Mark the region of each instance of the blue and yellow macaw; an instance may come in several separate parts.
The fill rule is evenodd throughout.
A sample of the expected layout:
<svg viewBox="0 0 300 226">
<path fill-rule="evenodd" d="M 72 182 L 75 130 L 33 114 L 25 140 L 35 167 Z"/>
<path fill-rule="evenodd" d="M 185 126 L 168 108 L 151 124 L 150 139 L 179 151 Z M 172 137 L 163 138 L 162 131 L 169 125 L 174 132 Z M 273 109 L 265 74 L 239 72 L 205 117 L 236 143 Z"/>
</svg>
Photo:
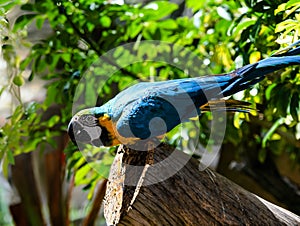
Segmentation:
<svg viewBox="0 0 300 226">
<path fill-rule="evenodd" d="M 206 109 L 209 103 L 218 103 L 218 99 L 234 94 L 250 87 L 264 79 L 265 75 L 282 68 L 292 65 L 300 65 L 300 47 L 298 42 L 264 60 L 243 67 L 235 70 L 227 74 L 207 76 L 158 82 L 145 82 L 134 85 L 121 92 L 105 104 L 99 107 L 95 107 L 83 110 L 77 113 L 69 123 L 68 132 L 71 139 L 75 144 L 82 143 L 87 143 L 97 146 L 114 146 L 120 144 L 130 144 L 143 140 L 159 137 L 163 135 L 181 123 L 187 121 L 191 118 L 200 115 L 202 111 Z M 227 99 L 227 107 L 232 110 L 236 110 L 246 105 L 244 103 Z"/>
</svg>

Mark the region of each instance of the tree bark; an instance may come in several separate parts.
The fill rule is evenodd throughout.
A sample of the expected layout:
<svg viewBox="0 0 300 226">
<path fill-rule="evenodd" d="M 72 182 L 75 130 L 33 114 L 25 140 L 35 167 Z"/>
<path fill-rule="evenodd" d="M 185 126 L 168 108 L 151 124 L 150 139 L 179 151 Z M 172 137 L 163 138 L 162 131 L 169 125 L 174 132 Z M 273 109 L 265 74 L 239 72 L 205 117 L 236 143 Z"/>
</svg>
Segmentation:
<svg viewBox="0 0 300 226">
<path fill-rule="evenodd" d="M 108 183 L 104 205 L 104 213 L 108 225 L 300 225 L 300 217 L 290 212 L 272 204 L 247 191 L 220 175 L 202 165 L 198 161 L 166 144 L 160 144 L 154 151 L 153 157 L 150 152 L 135 151 L 124 146 L 119 147 L 115 160 L 112 166 Z"/>
</svg>

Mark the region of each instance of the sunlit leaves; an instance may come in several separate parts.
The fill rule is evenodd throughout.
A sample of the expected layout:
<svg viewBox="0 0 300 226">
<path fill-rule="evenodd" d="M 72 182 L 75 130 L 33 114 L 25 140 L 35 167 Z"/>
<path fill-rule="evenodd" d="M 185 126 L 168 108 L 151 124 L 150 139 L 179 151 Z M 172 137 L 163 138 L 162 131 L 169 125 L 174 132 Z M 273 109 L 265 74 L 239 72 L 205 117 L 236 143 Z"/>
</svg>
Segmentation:
<svg viewBox="0 0 300 226">
<path fill-rule="evenodd" d="M 76 185 L 84 185 L 84 189 L 89 190 L 88 199 L 91 199 L 94 192 L 95 187 L 99 180 L 104 178 L 108 178 L 110 167 L 112 163 L 114 157 L 111 153 L 111 150 L 107 148 L 97 148 L 89 146 L 84 150 L 80 152 L 76 151 L 68 154 L 68 160 L 69 164 L 68 165 L 69 171 L 72 171 L 74 173 L 75 177 L 74 177 Z"/>
<path fill-rule="evenodd" d="M 225 69 L 230 69 L 233 63 L 229 49 L 226 45 L 227 44 L 223 44 L 216 46 L 216 53 L 214 57 L 215 57 L 215 60 L 218 65 L 222 65 L 222 64 L 227 68 Z"/>
<path fill-rule="evenodd" d="M 142 16 L 144 17 L 148 20 L 158 20 L 170 15 L 172 12 L 178 8 L 178 6 L 177 4 L 166 1 L 153 1 L 149 3 L 142 8 L 141 13 L 145 15 Z"/>
<path fill-rule="evenodd" d="M 283 3 L 278 6 L 278 8 L 273 12 L 276 14 L 280 13 L 281 12 L 285 13 L 284 14 L 284 19 L 289 16 L 293 13 L 298 9 L 300 8 L 300 4 L 298 0 L 291 0 L 286 3 Z"/>
<path fill-rule="evenodd" d="M 284 18 L 285 20 L 277 24 L 276 27 L 275 32 L 280 33 L 278 32 L 282 32 L 282 37 L 286 39 L 286 36 L 290 36 L 297 40 L 299 38 L 297 37 L 300 33 L 300 24 L 299 26 L 300 18 L 300 14 L 297 10 L 300 8 L 300 1 L 291 0 L 286 3 L 284 3 L 278 6 L 274 13 L 277 14 L 283 12 L 284 14 Z"/>
<path fill-rule="evenodd" d="M 9 1 L 5 0 L 1 0 L 0 3 L 0 8 L 3 10 L 0 10 L 0 15 L 3 16 L 1 15 L 7 12 L 17 5 L 21 4 L 22 2 L 22 0 L 13 0 Z"/>
<path fill-rule="evenodd" d="M 186 1 L 187 7 L 188 7 L 192 9 L 193 9 L 194 12 L 203 8 L 204 8 L 204 7 L 207 3 L 207 1 L 200 1 L 188 0 Z"/>
<path fill-rule="evenodd" d="M 181 9 L 177 4 L 166 1 L 151 1 L 146 4 L 127 4 L 119 5 L 111 4 L 107 1 L 55 1 L 48 0 L 22 4 L 21 9 L 27 11 L 17 19 L 12 33 L 33 25 L 40 29 L 47 25 L 48 34 L 41 40 L 32 44 L 30 54 L 21 62 L 17 61 L 14 47 L 7 42 L 3 47 L 3 57 L 20 70 L 31 69 L 29 82 L 38 77 L 47 80 L 47 97 L 41 105 L 36 106 L 37 110 L 46 109 L 53 104 L 64 104 L 61 115 L 54 115 L 44 122 L 40 122 L 39 114 L 32 112 L 26 116 L 19 110 L 14 112 L 10 122 L 3 127 L 2 139 L 7 146 L 2 146 L 1 152 L 7 163 L 13 163 L 12 156 L 23 151 L 33 151 L 40 143 L 51 142 L 50 137 L 56 133 L 50 129 L 61 122 L 64 131 L 71 116 L 72 102 L 85 97 L 89 106 L 106 102 L 122 90 L 138 81 L 163 80 L 227 72 L 247 63 L 253 63 L 267 56 L 280 46 L 274 41 L 281 34 L 297 39 L 297 31 L 299 34 L 299 2 L 292 0 L 278 6 L 277 11 L 269 1 L 198 1 L 186 0 L 187 15 L 176 16 Z M 266 108 L 260 113 L 272 123 L 281 118 L 291 118 L 298 123 L 299 117 L 299 91 L 300 79 L 299 74 L 290 69 L 271 75 L 256 88 L 258 93 L 244 92 L 244 99 L 252 103 L 260 103 Z M 69 155 L 70 170 L 76 169 L 78 174 L 75 179 L 77 184 L 88 184 L 87 188 L 93 187 L 97 178 L 96 174 L 91 173 L 91 167 L 96 168 L 107 176 L 109 161 L 91 163 L 86 166 L 83 157 L 77 152 Z M 227 128 L 229 135 L 224 140 L 235 145 L 246 139 L 245 132 L 248 128 L 245 122 L 252 123 L 250 118 L 238 112 L 228 124 Z M 107 61 L 99 66 L 94 66 L 100 56 L 112 49 L 128 42 L 133 42 L 135 47 L 132 51 L 119 47 L 112 57 L 113 61 Z M 156 40 L 172 42 L 183 47 L 176 49 L 166 46 L 162 50 L 151 44 L 145 48 L 139 48 L 142 40 Z M 204 115 L 200 120 L 201 125 L 200 142 L 204 144 L 210 139 L 208 125 L 212 115 Z M 164 63 L 150 61 L 158 58 L 162 52 L 169 57 L 171 62 L 175 61 L 184 68 L 191 68 L 188 73 Z M 265 136 L 269 128 L 262 128 L 262 133 L 256 136 L 255 142 L 259 143 L 265 137 L 264 144 L 267 148 L 274 136 Z M 145 61 L 128 65 L 111 76 L 105 73 L 138 57 Z M 192 139 L 197 139 L 193 126 L 188 126 L 183 135 L 192 138 L 181 144 L 188 148 Z M 181 49 L 189 49 L 204 62 L 196 65 L 192 59 L 188 59 L 188 54 Z M 11 81 L 16 85 L 24 84 L 22 74 L 16 74 Z M 174 130 L 168 140 L 174 143 L 178 141 L 179 135 Z M 90 76 L 90 82 L 81 85 L 80 78 Z M 295 131 L 296 123 L 291 122 L 288 127 Z M 8 26 L 7 20 L 1 19 L 1 24 Z M 12 6 L 0 1 L 7 9 Z M 29 135 L 35 127 L 37 132 Z M 76 87 L 78 92 L 75 98 L 74 94 Z M 110 160 L 110 154 L 103 156 Z M 281 123 L 277 128 L 285 126 Z M 263 160 L 264 153 L 259 158 Z M 38 132 L 41 127 L 45 129 Z M 24 142 L 28 139 L 32 142 Z"/>
<path fill-rule="evenodd" d="M 16 21 L 14 25 L 13 31 L 18 31 L 16 30 L 22 29 L 30 23 L 36 16 L 36 14 L 25 14 L 20 16 L 19 16 Z"/>
<path fill-rule="evenodd" d="M 0 156 L 6 159 L 7 163 L 3 165 L 3 170 L 6 171 L 7 164 L 13 164 L 14 162 L 13 155 L 17 155 L 23 153 L 25 153 L 37 150 L 37 147 L 43 143 L 51 143 L 52 138 L 58 134 L 54 131 L 50 133 L 49 132 L 58 121 L 58 116 L 53 116 L 49 121 L 45 122 L 41 122 L 41 116 L 35 111 L 41 106 L 35 103 L 31 103 L 24 109 L 21 105 L 17 107 L 11 117 L 8 119 L 6 124 L 1 128 L 0 145 Z"/>
<path fill-rule="evenodd" d="M 242 31 L 246 29 L 250 26 L 254 25 L 256 21 L 255 19 L 245 19 L 245 20 L 237 24 L 237 26 L 232 26 L 232 31 L 231 35 L 234 37 L 236 37 L 236 36 L 241 34 Z M 235 25 L 235 23 L 232 24 Z"/>
<path fill-rule="evenodd" d="M 249 62 L 251 63 L 255 63 L 260 60 L 261 60 L 261 53 L 259 51 L 255 51 L 251 53 L 249 58 Z"/>
<path fill-rule="evenodd" d="M 295 18 L 295 20 L 291 19 L 286 20 L 280 23 L 276 26 L 275 32 L 280 32 L 284 31 L 283 33 L 283 37 L 284 36 L 288 35 L 291 31 L 295 31 L 298 34 L 300 31 L 300 27 L 299 23 L 300 19 L 300 14 L 297 14 Z"/>
</svg>

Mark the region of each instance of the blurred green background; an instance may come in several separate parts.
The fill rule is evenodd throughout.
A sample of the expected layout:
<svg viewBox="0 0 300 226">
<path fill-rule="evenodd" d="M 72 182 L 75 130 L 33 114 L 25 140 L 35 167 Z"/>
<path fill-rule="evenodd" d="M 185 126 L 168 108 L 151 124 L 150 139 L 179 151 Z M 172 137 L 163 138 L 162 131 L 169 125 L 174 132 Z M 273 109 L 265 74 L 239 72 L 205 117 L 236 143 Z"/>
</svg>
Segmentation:
<svg viewBox="0 0 300 226">
<path fill-rule="evenodd" d="M 300 32 L 300 2 L 295 0 L 285 1 L 264 1 L 248 0 L 236 1 L 212 0 L 197 1 L 193 0 L 163 1 L 116 1 L 88 0 L 58 1 L 52 0 L 21 1 L 0 1 L 0 30 L 1 34 L 0 85 L 0 151 L 1 167 L 0 208 L 0 225 L 41 225 L 46 223 L 53 225 L 104 225 L 104 220 L 96 204 L 101 198 L 101 183 L 107 176 L 116 148 L 89 148 L 81 153 L 69 140 L 65 130 L 72 115 L 73 100 L 86 105 L 75 106 L 79 108 L 94 105 L 101 105 L 117 94 L 121 90 L 138 81 L 164 80 L 224 73 L 264 58 L 298 40 Z M 254 193 L 299 215 L 300 211 L 299 173 L 300 147 L 300 80 L 299 65 L 273 73 L 251 89 L 239 93 L 231 98 L 250 102 L 253 108 L 261 109 L 250 114 L 240 113 L 227 113 L 225 138 L 221 141 L 209 139 L 212 114 L 206 113 L 199 118 L 199 125 L 194 121 L 174 130 L 167 136 L 166 141 L 177 146 L 183 151 L 188 152 L 193 148 L 195 141 L 199 140 L 194 157 L 204 160 L 203 148 L 210 142 L 216 144 L 223 142 L 212 167 L 220 173 Z M 107 70 L 120 68 L 120 59 L 141 56 L 145 60 L 123 67 L 111 76 L 106 75 Z M 170 44 L 167 48 L 158 48 L 154 45 L 149 45 L 149 49 L 139 48 L 139 43 L 146 40 L 166 41 Z M 181 65 L 180 69 L 166 63 L 153 61 L 163 53 Z M 102 65 L 97 64 L 98 58 L 115 47 L 119 47 L 110 58 L 102 58 Z M 92 69 L 90 82 L 82 84 L 79 79 Z M 128 51 L 119 46 L 128 43 L 134 43 L 136 49 Z M 202 64 L 193 64 L 195 56 Z M 98 217 L 91 217 L 94 212 Z M 75 98 L 86 98 L 82 101 Z M 181 48 L 189 51 L 179 51 Z"/>
</svg>

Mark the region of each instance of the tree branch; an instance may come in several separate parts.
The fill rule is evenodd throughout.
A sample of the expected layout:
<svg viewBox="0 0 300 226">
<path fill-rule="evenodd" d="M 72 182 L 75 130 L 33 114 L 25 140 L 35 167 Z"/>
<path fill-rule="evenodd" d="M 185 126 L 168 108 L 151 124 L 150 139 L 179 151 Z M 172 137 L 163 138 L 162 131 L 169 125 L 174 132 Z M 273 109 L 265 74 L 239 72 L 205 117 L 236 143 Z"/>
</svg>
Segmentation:
<svg viewBox="0 0 300 226">
<path fill-rule="evenodd" d="M 200 164 L 198 161 L 166 144 L 162 144 L 155 149 L 154 158 L 154 165 L 143 167 L 147 157 L 147 152 L 138 152 L 122 146 L 120 146 L 114 162 L 112 166 L 105 199 L 104 208 L 105 217 L 108 225 L 227 225 L 298 225 L 300 222 L 300 217 L 288 211 L 274 205 L 264 200 L 245 190 L 218 174 Z M 150 183 L 154 180 L 166 177 L 166 178 L 157 183 Z M 137 165 L 142 167 L 132 167 Z M 168 176 L 171 173 L 175 174 Z"/>
</svg>

